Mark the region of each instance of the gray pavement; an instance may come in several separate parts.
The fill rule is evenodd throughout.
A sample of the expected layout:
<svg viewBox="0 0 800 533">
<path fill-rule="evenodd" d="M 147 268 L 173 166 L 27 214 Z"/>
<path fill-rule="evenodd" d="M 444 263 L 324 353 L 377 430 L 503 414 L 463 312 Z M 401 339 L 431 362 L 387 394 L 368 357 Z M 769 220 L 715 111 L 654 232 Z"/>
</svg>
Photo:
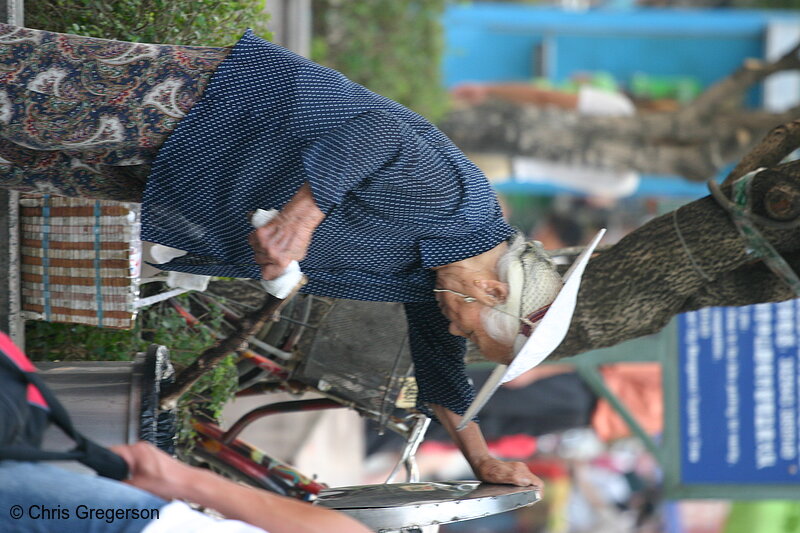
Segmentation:
<svg viewBox="0 0 800 533">
<path fill-rule="evenodd" d="M 243 431 L 240 438 L 278 459 L 290 464 L 309 477 L 314 477 L 331 487 L 358 485 L 364 483 L 364 437 L 363 420 L 351 409 L 340 409 L 272 415 L 256 421 Z M 298 397 L 283 393 L 278 393 L 236 399 L 225 407 L 222 417 L 222 426 L 227 429 L 239 416 L 254 408 L 280 401 L 313 398 L 310 394 Z"/>
</svg>

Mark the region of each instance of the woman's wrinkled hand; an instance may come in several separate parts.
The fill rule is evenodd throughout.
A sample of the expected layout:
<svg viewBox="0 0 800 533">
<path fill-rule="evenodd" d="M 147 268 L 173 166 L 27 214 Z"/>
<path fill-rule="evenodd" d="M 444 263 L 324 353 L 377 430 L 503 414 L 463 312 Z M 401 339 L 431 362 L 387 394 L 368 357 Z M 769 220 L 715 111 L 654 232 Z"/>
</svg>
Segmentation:
<svg viewBox="0 0 800 533">
<path fill-rule="evenodd" d="M 488 483 L 505 484 L 520 486 L 534 486 L 541 492 L 544 487 L 543 481 L 537 476 L 532 473 L 524 463 L 520 462 L 508 462 L 492 457 L 488 457 L 473 467 L 476 475 L 480 480 Z"/>
<path fill-rule="evenodd" d="M 279 277 L 293 260 L 300 261 L 306 256 L 314 232 L 324 218 L 324 214 L 317 207 L 308 184 L 304 184 L 286 206 L 273 219 L 263 226 L 253 231 L 248 237 L 248 241 L 253 249 L 255 262 L 260 265 L 263 279 L 271 280 Z"/>
</svg>

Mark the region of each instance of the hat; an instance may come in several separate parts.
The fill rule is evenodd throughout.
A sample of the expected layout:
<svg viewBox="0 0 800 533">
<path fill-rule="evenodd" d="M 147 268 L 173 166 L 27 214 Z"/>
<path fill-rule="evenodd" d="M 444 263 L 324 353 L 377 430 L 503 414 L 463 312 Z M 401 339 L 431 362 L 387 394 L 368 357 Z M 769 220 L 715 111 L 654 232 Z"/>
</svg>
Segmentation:
<svg viewBox="0 0 800 533">
<path fill-rule="evenodd" d="M 512 313 L 523 322 L 514 344 L 514 358 L 509 365 L 498 364 L 465 413 L 457 428 L 461 430 L 474 418 L 500 385 L 513 379 L 541 363 L 560 345 L 567 333 L 576 304 L 581 278 L 590 257 L 606 230 L 602 228 L 578 257 L 563 278 L 563 285 L 555 272 L 550 259 L 537 243 L 529 243 L 510 261 L 508 274 L 509 294 L 501 309 L 505 313 Z"/>
<path fill-rule="evenodd" d="M 514 354 L 518 353 L 537 326 L 563 286 L 562 278 L 558 273 L 555 265 L 540 243 L 536 241 L 514 243 L 507 259 L 505 280 L 508 284 L 509 291 L 505 301 L 494 308 L 507 317 L 517 318 L 520 323 L 513 347 Z M 512 323 L 517 327 L 516 321 Z"/>
</svg>

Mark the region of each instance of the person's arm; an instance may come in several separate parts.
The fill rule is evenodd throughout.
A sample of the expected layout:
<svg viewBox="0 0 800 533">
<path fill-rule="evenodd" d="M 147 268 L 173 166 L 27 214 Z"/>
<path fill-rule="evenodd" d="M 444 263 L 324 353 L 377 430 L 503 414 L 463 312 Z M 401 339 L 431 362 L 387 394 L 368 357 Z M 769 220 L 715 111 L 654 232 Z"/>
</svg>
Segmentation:
<svg viewBox="0 0 800 533">
<path fill-rule="evenodd" d="M 288 131 L 303 139 L 308 139 L 310 144 L 303 149 L 301 154 L 304 174 L 318 208 L 325 214 L 342 202 L 346 195 L 365 181 L 373 177 L 376 172 L 400 158 L 405 143 L 415 135 L 411 128 L 387 111 L 371 110 L 360 114 L 332 129 L 328 130 L 316 137 L 313 128 L 311 132 L 301 129 Z"/>
<path fill-rule="evenodd" d="M 545 487 L 543 481 L 532 473 L 523 462 L 504 461 L 491 456 L 480 428 L 475 422 L 470 422 L 461 432 L 455 429 L 460 420 L 461 416 L 444 407 L 437 405 L 430 405 L 434 412 L 464 456 L 478 479 L 487 483 L 510 484 L 521 486 L 534 486 L 541 490 Z"/>
<path fill-rule="evenodd" d="M 369 528 L 342 513 L 232 482 L 209 471 L 193 467 L 180 462 L 148 443 L 140 442 L 136 444 L 112 447 L 113 451 L 123 457 L 129 465 L 131 478 L 126 482 L 167 500 L 181 499 L 214 509 L 227 518 L 242 521 L 261 528 L 270 533 L 369 533 Z"/>
<path fill-rule="evenodd" d="M 534 485 L 542 487 L 542 481 L 531 473 L 523 463 L 501 461 L 491 456 L 481 430 L 474 421 L 459 433 L 455 429 L 461 417 L 456 411 L 465 411 L 475 393 L 466 375 L 464 362 L 465 340 L 448 333 L 449 321 L 444 317 L 435 300 L 425 302 L 406 303 L 405 308 L 409 329 L 410 350 L 414 361 L 415 375 L 419 390 L 418 405 L 423 409 L 429 407 L 466 458 L 477 478 L 485 482 L 525 486 Z"/>
<path fill-rule="evenodd" d="M 549 105 L 565 109 L 576 109 L 578 104 L 578 95 L 555 90 L 542 89 L 526 83 L 466 83 L 455 87 L 451 92 L 454 98 L 473 105 L 478 105 L 490 98 L 495 98 L 521 104 L 527 104 L 541 106 Z"/>
<path fill-rule="evenodd" d="M 412 134 L 409 128 L 388 112 L 373 110 L 362 113 L 332 129 L 319 133 L 325 122 L 299 121 L 288 132 L 310 143 L 301 152 L 305 182 L 274 219 L 249 235 L 249 242 L 254 251 L 255 261 L 261 266 L 263 279 L 273 279 L 281 275 L 292 260 L 300 261 L 305 257 L 315 229 L 320 225 L 329 211 L 344 200 L 345 195 L 382 168 L 398 158 L 406 137 Z"/>
</svg>

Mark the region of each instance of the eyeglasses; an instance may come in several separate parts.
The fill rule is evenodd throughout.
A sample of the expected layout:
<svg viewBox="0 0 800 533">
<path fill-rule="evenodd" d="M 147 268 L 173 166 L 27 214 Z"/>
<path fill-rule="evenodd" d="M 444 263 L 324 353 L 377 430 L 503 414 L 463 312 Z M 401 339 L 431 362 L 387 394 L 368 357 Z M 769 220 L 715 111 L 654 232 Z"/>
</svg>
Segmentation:
<svg viewBox="0 0 800 533">
<path fill-rule="evenodd" d="M 534 328 L 535 323 L 542 319 L 547 310 L 549 309 L 550 305 L 547 305 L 535 311 L 526 317 L 519 317 L 513 314 L 495 307 L 491 308 L 498 312 L 513 317 L 521 323 L 520 333 L 526 336 L 530 336 L 533 326 Z M 450 289 L 433 289 L 433 293 L 442 293 L 447 292 L 463 298 L 465 303 L 471 303 L 476 302 L 479 300 L 472 296 Z"/>
<path fill-rule="evenodd" d="M 433 293 L 451 293 L 464 299 L 464 303 L 471 303 L 476 302 L 479 300 L 476 298 L 453 290 L 447 289 L 433 289 Z"/>
</svg>

